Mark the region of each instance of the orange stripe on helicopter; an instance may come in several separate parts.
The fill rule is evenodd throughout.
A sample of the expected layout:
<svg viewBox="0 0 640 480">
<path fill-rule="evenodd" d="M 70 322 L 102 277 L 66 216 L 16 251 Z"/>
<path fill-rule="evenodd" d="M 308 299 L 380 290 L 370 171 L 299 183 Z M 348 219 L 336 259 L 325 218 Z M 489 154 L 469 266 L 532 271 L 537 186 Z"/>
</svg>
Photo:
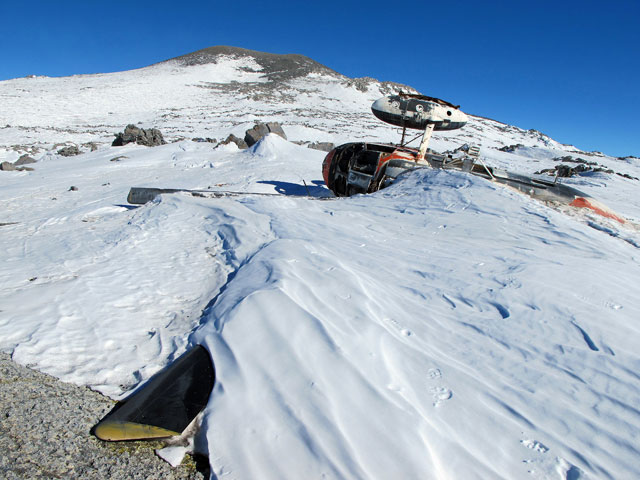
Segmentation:
<svg viewBox="0 0 640 480">
<path fill-rule="evenodd" d="M 626 223 L 625 219 L 619 216 L 603 205 L 598 202 L 582 197 L 576 197 L 570 204 L 570 206 L 581 208 L 587 208 L 602 216 L 616 220 L 622 224 Z"/>
</svg>

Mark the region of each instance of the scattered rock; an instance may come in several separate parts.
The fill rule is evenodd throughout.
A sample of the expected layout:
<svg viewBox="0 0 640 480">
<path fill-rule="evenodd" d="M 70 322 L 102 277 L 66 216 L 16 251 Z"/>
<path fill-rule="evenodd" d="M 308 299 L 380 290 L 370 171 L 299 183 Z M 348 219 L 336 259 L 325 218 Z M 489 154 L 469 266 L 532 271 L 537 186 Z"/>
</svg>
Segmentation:
<svg viewBox="0 0 640 480">
<path fill-rule="evenodd" d="M 513 153 L 517 151 L 519 149 L 524 147 L 524 145 L 522 144 L 516 144 L 512 145 L 504 146 L 498 149 L 500 151 L 509 153 Z"/>
<path fill-rule="evenodd" d="M 217 141 L 215 138 L 211 138 L 207 137 L 208 138 L 197 137 L 192 138 L 193 143 L 194 142 L 201 143 L 217 143 Z"/>
<path fill-rule="evenodd" d="M 276 122 L 269 122 L 265 124 L 261 123 L 257 123 L 253 128 L 246 131 L 244 140 L 249 147 L 255 144 L 261 139 L 265 136 L 270 133 L 274 133 L 280 136 L 285 139 L 287 139 L 286 135 L 280 124 Z"/>
<path fill-rule="evenodd" d="M 26 154 L 23 154 L 14 164 L 14 166 L 21 166 L 23 165 L 36 163 L 36 160 Z"/>
<path fill-rule="evenodd" d="M 13 163 L 7 161 L 0 163 L 0 170 L 5 171 L 33 171 L 34 169 L 29 167 L 21 166 L 18 162 L 14 163 Z"/>
<path fill-rule="evenodd" d="M 330 142 L 315 142 L 310 144 L 309 143 L 308 148 L 309 148 L 317 150 L 329 152 L 336 146 L 332 143 Z"/>
<path fill-rule="evenodd" d="M 352 87 L 361 92 L 366 93 L 368 90 L 370 85 L 378 83 L 376 79 L 369 77 L 361 77 L 359 78 L 355 78 L 347 80 L 346 85 L 348 87 Z"/>
<path fill-rule="evenodd" d="M 615 173 L 613 170 L 599 167 L 595 167 L 581 163 L 573 167 L 565 164 L 561 164 L 549 169 L 544 169 L 534 174 L 546 174 L 563 178 L 567 178 L 579 175 L 584 173 L 601 172 L 610 174 Z"/>
<path fill-rule="evenodd" d="M 616 173 L 616 174 L 624 178 L 625 178 L 638 181 L 640 179 L 636 177 L 634 177 L 628 174 L 624 174 L 617 172 Z"/>
<path fill-rule="evenodd" d="M 162 134 L 158 129 L 143 129 L 131 124 L 125 128 L 123 133 L 116 134 L 116 137 L 111 146 L 122 146 L 131 143 L 137 143 L 137 144 L 151 147 L 166 144 Z"/>
<path fill-rule="evenodd" d="M 76 145 L 72 145 L 72 146 L 65 147 L 57 151 L 57 154 L 66 157 L 75 156 L 80 154 L 81 153 L 77 146 Z"/>
<path fill-rule="evenodd" d="M 69 191 L 78 191 L 78 187 L 76 186 L 71 186 L 69 189 Z"/>
<path fill-rule="evenodd" d="M 122 155 L 110 159 L 111 162 L 118 162 L 122 159 L 125 159 L 129 157 Z"/>
<path fill-rule="evenodd" d="M 466 143 L 458 147 L 453 150 L 447 150 L 441 153 L 448 156 L 452 156 L 461 153 L 459 152 L 468 153 L 470 149 L 471 148 L 469 144 Z"/>
<path fill-rule="evenodd" d="M 16 167 L 10 162 L 7 161 L 0 163 L 0 170 L 5 171 L 15 171 L 16 169 Z"/>
<path fill-rule="evenodd" d="M 627 174 L 616 172 L 606 166 L 593 161 L 589 161 L 579 157 L 574 157 L 567 155 L 553 158 L 554 161 L 561 162 L 561 164 L 549 169 L 543 169 L 535 174 L 546 174 L 559 177 L 571 177 L 587 173 L 594 173 L 599 172 L 609 174 L 616 174 L 624 178 L 635 180 L 639 179 Z M 566 165 L 566 163 L 570 163 L 577 164 L 574 166 Z"/>
<path fill-rule="evenodd" d="M 232 134 L 230 134 L 225 140 L 220 143 L 222 145 L 226 145 L 232 142 L 236 144 L 239 149 L 244 149 L 248 148 L 248 146 L 246 142 L 238 137 Z"/>
<path fill-rule="evenodd" d="M 98 148 L 98 144 L 95 142 L 90 142 L 82 144 L 82 146 L 88 149 L 92 152 L 96 151 Z"/>
<path fill-rule="evenodd" d="M 572 163 L 576 163 L 596 166 L 599 164 L 598 163 L 594 161 L 588 161 L 584 159 L 577 157 L 575 158 L 571 156 L 564 156 L 560 157 L 556 157 L 552 160 L 558 162 Z"/>
</svg>

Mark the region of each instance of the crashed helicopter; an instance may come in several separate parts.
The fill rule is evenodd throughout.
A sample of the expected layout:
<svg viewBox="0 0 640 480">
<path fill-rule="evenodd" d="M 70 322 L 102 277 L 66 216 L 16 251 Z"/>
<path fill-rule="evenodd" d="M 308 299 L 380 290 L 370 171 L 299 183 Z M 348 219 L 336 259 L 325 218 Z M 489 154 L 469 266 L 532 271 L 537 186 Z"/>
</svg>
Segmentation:
<svg viewBox="0 0 640 480">
<path fill-rule="evenodd" d="M 372 112 L 379 120 L 403 129 L 400 145 L 369 142 L 356 142 L 343 144 L 330 151 L 323 160 L 322 171 L 325 184 L 336 196 L 341 197 L 374 192 L 391 184 L 401 174 L 419 168 L 454 169 L 482 177 L 490 181 L 506 185 L 547 203 L 588 209 L 604 217 L 610 218 L 622 224 L 627 223 L 624 218 L 590 196 L 572 187 L 559 183 L 555 177 L 554 181 L 510 172 L 486 165 L 479 155 L 480 151 L 477 146 L 464 146 L 459 154 L 440 154 L 429 151 L 428 147 L 433 131 L 447 131 L 461 128 L 468 122 L 468 117 L 458 106 L 438 98 L 400 92 L 377 100 L 371 105 Z M 254 193 L 211 190 L 197 190 L 132 187 L 127 198 L 130 204 L 143 204 L 154 199 L 157 195 L 182 192 L 203 197 L 217 197 L 255 195 L 280 195 L 275 193 Z M 412 140 L 405 142 L 407 129 L 422 130 L 420 146 L 416 149 L 407 146 Z"/>
<path fill-rule="evenodd" d="M 625 224 L 625 219 L 588 195 L 572 187 L 553 181 L 513 173 L 487 166 L 480 157 L 478 147 L 468 147 L 462 156 L 445 155 L 429 152 L 428 147 L 433 130 L 442 131 L 462 128 L 468 121 L 467 115 L 456 105 L 437 98 L 400 92 L 399 94 L 380 98 L 372 104 L 372 112 L 378 119 L 403 129 L 400 145 L 365 142 L 346 143 L 335 148 L 326 155 L 322 168 L 325 184 L 337 196 L 350 196 L 355 194 L 372 193 L 389 185 L 401 174 L 419 168 L 453 169 L 469 173 L 497 183 L 505 184 L 542 201 L 580 208 L 587 208 L 598 214 Z M 418 149 L 407 147 L 405 141 L 407 129 L 423 130 L 421 142 Z"/>
</svg>

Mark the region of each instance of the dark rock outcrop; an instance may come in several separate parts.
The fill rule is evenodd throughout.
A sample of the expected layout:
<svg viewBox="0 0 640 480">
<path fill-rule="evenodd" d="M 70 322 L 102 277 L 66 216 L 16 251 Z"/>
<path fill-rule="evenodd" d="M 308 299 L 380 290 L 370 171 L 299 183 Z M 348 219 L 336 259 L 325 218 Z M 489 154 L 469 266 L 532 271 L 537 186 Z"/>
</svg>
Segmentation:
<svg viewBox="0 0 640 480">
<path fill-rule="evenodd" d="M 36 160 L 26 154 L 23 154 L 14 164 L 14 166 L 21 166 L 23 165 L 36 163 Z"/>
<path fill-rule="evenodd" d="M 265 124 L 261 123 L 257 123 L 253 128 L 246 131 L 244 140 L 249 147 L 255 144 L 261 139 L 269 133 L 273 133 L 278 135 L 285 139 L 287 139 L 286 135 L 280 124 L 276 122 L 268 122 Z"/>
<path fill-rule="evenodd" d="M 524 147 L 524 145 L 522 144 L 516 144 L 512 145 L 504 146 L 498 149 L 500 151 L 509 153 L 513 153 L 517 151 L 519 149 Z"/>
<path fill-rule="evenodd" d="M 137 144 L 151 147 L 166 144 L 162 134 L 158 129 L 143 129 L 131 124 L 125 128 L 123 133 L 116 134 L 116 137 L 111 146 L 122 146 L 131 143 L 137 143 Z"/>
<path fill-rule="evenodd" d="M 79 155 L 81 153 L 77 146 L 76 145 L 72 145 L 63 148 L 57 151 L 57 154 L 63 156 L 67 157 Z"/>
<path fill-rule="evenodd" d="M 232 134 L 230 134 L 225 140 L 220 143 L 222 145 L 226 145 L 230 143 L 235 143 L 239 149 L 244 149 L 248 148 L 248 146 L 246 142 L 238 137 Z"/>
<path fill-rule="evenodd" d="M 249 147 L 257 143 L 258 141 L 269 133 L 269 129 L 265 124 L 260 123 L 255 125 L 252 129 L 246 130 L 244 140 Z"/>
<path fill-rule="evenodd" d="M 570 156 L 566 156 L 556 157 L 552 159 L 557 162 L 574 163 L 589 165 L 596 166 L 599 164 L 597 162 L 593 161 L 588 161 L 584 159 L 577 157 L 575 158 L 569 155 Z"/>
<path fill-rule="evenodd" d="M 238 58 L 247 57 L 253 58 L 260 69 L 259 71 L 268 81 L 278 82 L 306 76 L 310 73 L 320 73 L 337 76 L 341 75 L 327 67 L 305 56 L 297 54 L 275 54 L 228 46 L 214 46 L 165 61 L 185 66 L 200 65 L 204 64 L 217 63 L 220 57 L 234 57 Z"/>
<path fill-rule="evenodd" d="M 534 174 L 546 174 L 563 178 L 567 178 L 583 174 L 583 173 L 600 172 L 611 174 L 615 173 L 614 171 L 606 168 L 598 167 L 594 167 L 585 163 L 579 163 L 574 167 L 564 164 L 557 165 L 553 168 L 548 169 L 544 169 Z"/>
<path fill-rule="evenodd" d="M 579 157 L 573 157 L 567 154 L 566 156 L 556 157 L 552 160 L 559 162 L 564 162 L 552 168 L 541 170 L 535 174 L 546 174 L 559 177 L 571 177 L 588 173 L 598 173 L 615 174 L 621 177 L 637 181 L 639 179 L 630 175 L 614 171 L 606 166 L 594 161 L 590 161 Z M 574 166 L 566 165 L 566 163 L 577 164 Z"/>
</svg>

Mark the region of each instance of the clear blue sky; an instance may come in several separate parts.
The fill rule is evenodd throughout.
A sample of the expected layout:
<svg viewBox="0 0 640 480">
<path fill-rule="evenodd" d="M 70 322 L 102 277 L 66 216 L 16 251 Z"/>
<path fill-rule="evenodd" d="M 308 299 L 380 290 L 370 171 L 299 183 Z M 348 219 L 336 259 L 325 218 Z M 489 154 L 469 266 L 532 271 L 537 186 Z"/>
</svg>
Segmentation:
<svg viewBox="0 0 640 480">
<path fill-rule="evenodd" d="M 564 143 L 571 143 L 585 150 L 600 150 L 611 155 L 640 155 L 640 92 L 640 0 L 479 1 L 377 1 L 326 0 L 322 2 L 282 1 L 165 1 L 143 2 L 127 1 L 59 0 L 55 1 L 3 0 L 0 5 L 0 80 L 35 74 L 53 76 L 130 70 L 213 45 L 228 45 L 275 53 L 301 53 L 349 77 L 366 76 L 408 84 L 427 95 L 440 97 L 460 105 L 464 111 L 528 129 L 535 128 Z"/>
</svg>

